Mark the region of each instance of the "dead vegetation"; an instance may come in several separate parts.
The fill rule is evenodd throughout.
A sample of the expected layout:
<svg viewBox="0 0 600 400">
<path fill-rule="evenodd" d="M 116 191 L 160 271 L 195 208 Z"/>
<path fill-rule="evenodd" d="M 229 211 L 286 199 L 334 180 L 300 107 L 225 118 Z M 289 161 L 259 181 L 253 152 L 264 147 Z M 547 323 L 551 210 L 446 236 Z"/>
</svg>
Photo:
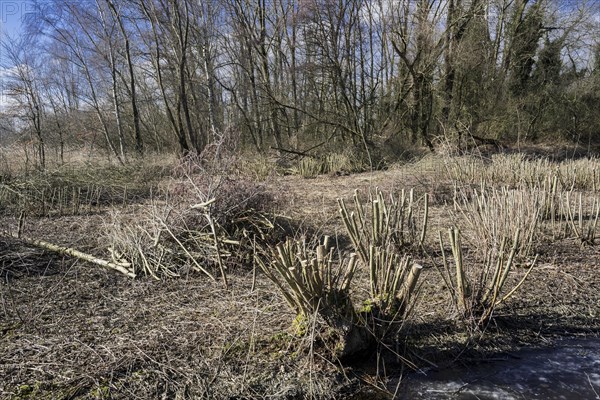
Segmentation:
<svg viewBox="0 0 600 400">
<path fill-rule="evenodd" d="M 297 175 L 263 175 L 264 167 L 242 174 L 231 159 L 225 172 L 190 160 L 176 166 L 108 170 L 93 177 L 86 173 L 49 179 L 33 176 L 3 181 L 1 231 L 17 231 L 19 211 L 26 211 L 21 234 L 81 250 L 121 265 L 138 275 L 136 280 L 6 235 L 0 238 L 0 376 L 0 398 L 11 398 L 327 398 L 347 396 L 369 388 L 388 393 L 387 379 L 426 366 L 484 357 L 522 345 L 542 345 L 558 335 L 598 335 L 600 303 L 598 292 L 596 231 L 598 208 L 595 160 L 558 162 L 499 155 L 489 159 L 470 157 L 428 159 L 382 171 L 341 176 L 321 175 L 309 180 Z M 76 213 L 72 200 L 61 203 L 40 195 L 69 181 L 70 187 L 127 188 L 127 194 L 104 202 L 80 202 Z M 504 169 L 518 164 L 518 175 Z"/>
</svg>

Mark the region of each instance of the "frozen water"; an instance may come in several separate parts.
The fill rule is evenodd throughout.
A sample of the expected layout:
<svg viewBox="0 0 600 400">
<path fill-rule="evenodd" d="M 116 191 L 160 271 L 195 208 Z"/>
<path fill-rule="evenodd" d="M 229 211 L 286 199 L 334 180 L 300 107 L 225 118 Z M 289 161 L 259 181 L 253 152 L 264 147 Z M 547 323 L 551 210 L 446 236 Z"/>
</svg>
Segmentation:
<svg viewBox="0 0 600 400">
<path fill-rule="evenodd" d="M 403 380 L 399 399 L 454 399 L 511 400 L 515 399 L 600 400 L 600 339 L 570 339 L 560 341 L 550 349 L 524 350 L 510 354 L 500 361 L 484 362 L 468 367 L 461 367 L 415 374 Z"/>
</svg>

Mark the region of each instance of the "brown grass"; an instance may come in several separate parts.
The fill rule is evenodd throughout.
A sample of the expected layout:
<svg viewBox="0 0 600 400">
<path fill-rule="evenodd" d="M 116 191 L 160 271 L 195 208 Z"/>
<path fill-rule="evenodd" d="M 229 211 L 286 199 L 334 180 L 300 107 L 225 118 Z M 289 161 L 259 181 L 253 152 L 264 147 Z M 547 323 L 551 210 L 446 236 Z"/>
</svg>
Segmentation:
<svg viewBox="0 0 600 400">
<path fill-rule="evenodd" d="M 457 190 L 468 190 L 481 186 L 473 174 L 458 178 L 448 174 L 450 159 L 427 157 L 417 162 L 380 171 L 343 176 L 319 176 L 309 180 L 293 175 L 267 174 L 262 160 L 250 177 L 243 175 L 233 159 L 226 179 L 211 171 L 209 184 L 198 165 L 182 166 L 176 174 L 168 167 L 149 195 L 108 201 L 78 213 L 30 214 L 24 225 L 28 235 L 85 250 L 107 258 L 107 234 L 100 235 L 102 225 L 108 233 L 120 226 L 146 225 L 158 203 L 188 211 L 190 205 L 219 193 L 217 182 L 229 182 L 229 189 L 223 189 L 218 222 L 229 235 L 242 231 L 247 225 L 232 223 L 239 210 L 262 208 L 294 228 L 286 234 L 332 235 L 339 249 L 351 248 L 338 214 L 336 198 L 351 199 L 355 189 L 365 192 L 379 187 L 385 194 L 413 188 L 416 196 L 430 195 L 430 224 L 422 251 L 413 256 L 425 267 L 418 292 L 420 300 L 395 337 L 386 338 L 372 354 L 343 367 L 324 357 L 327 337 L 308 323 L 306 337 L 297 337 L 290 329 L 294 316 L 273 284 L 254 268 L 252 257 L 239 259 L 228 271 L 229 289 L 199 273 L 176 266 L 179 279 L 130 279 L 109 271 L 27 247 L 12 239 L 0 239 L 0 398 L 90 398 L 94 399 L 215 398 L 343 398 L 370 388 L 393 391 L 386 387 L 387 379 L 415 368 L 483 358 L 524 345 L 541 345 L 563 335 L 598 335 L 600 331 L 600 278 L 597 272 L 600 251 L 594 242 L 584 247 L 573 234 L 551 235 L 544 221 L 541 232 L 534 240 L 539 262 L 519 292 L 498 308 L 484 331 L 468 332 L 454 317 L 450 296 L 431 261 L 441 261 L 437 235 L 458 221 L 449 218 Z M 369 298 L 368 272 L 357 270 L 353 298 Z M 0 229 L 15 229 L 19 203 L 16 199 L 0 218 Z M 588 172 L 575 185 L 592 199 L 596 189 Z M 528 180 L 506 175 L 497 181 L 488 181 L 489 186 L 521 185 Z M 519 281 L 527 265 L 518 265 L 507 279 L 509 287 Z M 581 171 L 585 161 L 571 164 L 550 164 L 553 171 L 572 168 Z M 465 256 L 477 260 L 477 243 L 465 243 Z M 16 172 L 7 182 L 25 182 Z M 556 218 L 559 229 L 565 229 L 566 220 Z M 466 224 L 461 227 L 466 236 L 474 234 Z M 235 194 L 253 201 L 242 205 Z M 111 187 L 94 177 L 100 188 Z M 483 166 L 494 172 L 493 160 Z M 282 236 L 264 239 L 275 244 Z M 215 264 L 206 266 L 218 276 Z M 128 176 L 113 170 L 113 176 Z"/>
</svg>

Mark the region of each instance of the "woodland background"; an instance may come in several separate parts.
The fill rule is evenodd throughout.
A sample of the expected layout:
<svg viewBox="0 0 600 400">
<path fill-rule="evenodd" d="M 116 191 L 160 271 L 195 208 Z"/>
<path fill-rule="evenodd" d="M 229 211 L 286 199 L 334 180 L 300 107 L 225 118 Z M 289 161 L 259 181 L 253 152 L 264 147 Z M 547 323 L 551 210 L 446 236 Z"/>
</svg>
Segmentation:
<svg viewBox="0 0 600 400">
<path fill-rule="evenodd" d="M 460 146 L 564 140 L 590 145 L 600 139 L 600 3 L 596 1 L 532 0 L 260 0 L 35 0 L 25 18 L 23 35 L 3 38 L 3 102 L 0 135 L 1 144 L 21 149 L 30 168 L 46 169 L 49 163 L 62 164 L 70 151 L 106 156 L 121 163 L 146 155 L 166 152 L 184 154 L 228 149 L 261 153 L 291 151 L 301 153 L 343 152 L 361 157 L 376 166 L 384 157 L 400 157 L 410 148 L 423 145 L 432 150 L 445 142 Z"/>
</svg>

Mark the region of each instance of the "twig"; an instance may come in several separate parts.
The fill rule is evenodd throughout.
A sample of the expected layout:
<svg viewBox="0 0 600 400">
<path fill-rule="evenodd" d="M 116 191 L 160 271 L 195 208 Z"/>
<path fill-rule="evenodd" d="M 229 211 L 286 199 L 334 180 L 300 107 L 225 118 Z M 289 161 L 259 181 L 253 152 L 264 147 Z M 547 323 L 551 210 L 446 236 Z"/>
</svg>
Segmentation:
<svg viewBox="0 0 600 400">
<path fill-rule="evenodd" d="M 25 216 L 25 212 L 23 211 L 21 211 L 18 221 L 18 226 L 17 235 L 16 233 L 17 238 L 20 238 L 22 234 L 23 230 Z"/>
<path fill-rule="evenodd" d="M 228 283 L 224 265 L 222 259 L 220 247 L 220 241 L 217 233 L 215 224 L 211 214 L 211 205 L 216 201 L 215 197 L 205 202 L 191 206 L 192 209 L 197 209 L 202 211 L 210 226 L 214 241 L 214 245 L 217 255 L 217 260 L 225 288 L 228 289 Z"/>
<path fill-rule="evenodd" d="M 159 221 L 165 229 L 181 248 L 195 265 L 197 269 L 205 274 L 214 281 L 215 280 L 214 276 L 200 265 L 195 258 L 184 245 L 173 233 L 165 222 L 160 218 Z"/>
<path fill-rule="evenodd" d="M 585 374 L 587 378 L 589 383 L 592 390 L 596 396 L 596 399 L 600 399 L 600 395 L 598 393 L 595 389 L 593 384 L 588 373 L 586 372 Z"/>
<path fill-rule="evenodd" d="M 256 235 L 254 235 L 253 238 L 253 256 L 252 263 L 253 267 L 252 282 L 250 293 L 253 293 L 256 287 L 256 239 Z"/>
<path fill-rule="evenodd" d="M 219 240 L 214 222 L 210 213 L 210 211 L 203 213 L 208 222 L 212 232 L 214 239 L 215 246 L 217 255 L 217 259 L 220 270 L 225 288 L 228 289 L 228 285 L 227 276 L 225 271 L 225 267 L 223 263 L 220 249 L 220 245 Z"/>
</svg>

